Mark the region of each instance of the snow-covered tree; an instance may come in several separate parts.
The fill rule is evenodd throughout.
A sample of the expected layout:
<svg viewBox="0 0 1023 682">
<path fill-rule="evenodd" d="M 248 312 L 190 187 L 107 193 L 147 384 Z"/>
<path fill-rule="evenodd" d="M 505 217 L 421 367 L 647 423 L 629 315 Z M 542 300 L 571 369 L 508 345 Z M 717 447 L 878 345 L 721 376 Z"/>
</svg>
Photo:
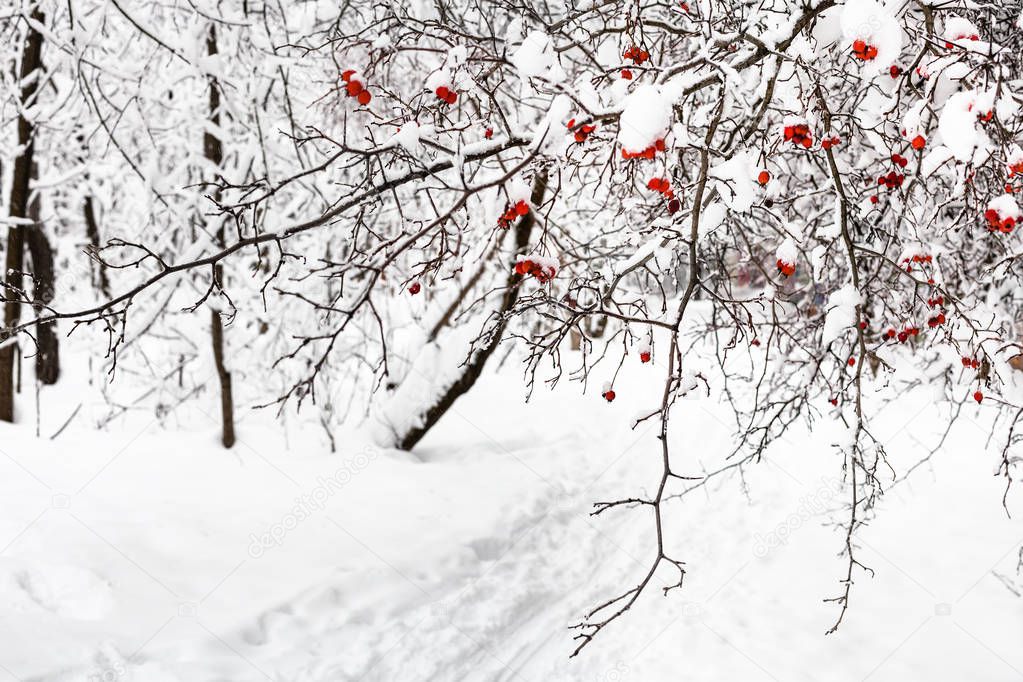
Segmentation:
<svg viewBox="0 0 1023 682">
<path fill-rule="evenodd" d="M 933 387 L 936 415 L 950 424 L 967 408 L 999 410 L 1005 447 L 998 471 L 1008 486 L 1019 476 L 1018 433 L 1023 410 L 1018 191 L 1023 188 L 1018 12 L 959 0 L 899 3 L 870 0 L 532 3 L 503 0 L 266 4 L 227 0 L 170 7 L 153 3 L 74 2 L 74 14 L 44 1 L 53 50 L 74 66 L 78 86 L 67 98 L 80 117 L 89 171 L 39 191 L 91 197 L 108 207 L 99 259 L 113 295 L 84 305 L 53 303 L 53 311 L 12 326 L 22 333 L 58 319 L 104 326 L 112 353 L 174 303 L 231 320 L 220 342 L 251 367 L 247 392 L 272 405 L 316 403 L 328 433 L 343 416 L 369 419 L 385 442 L 409 449 L 475 381 L 499 347 L 519 348 L 525 358 L 526 386 L 574 381 L 614 407 L 616 374 L 625 363 L 651 364 L 650 409 L 616 418 L 659 423 L 661 475 L 650 494 L 597 503 L 594 513 L 649 513 L 655 542 L 648 572 L 577 623 L 578 652 L 649 588 L 655 572 L 667 565 L 680 588 L 687 568 L 666 550 L 663 503 L 757 464 L 793 425 L 828 420 L 845 425 L 833 457 L 847 484 L 846 572 L 836 595 L 838 628 L 861 569 L 852 537 L 893 475 L 873 420 L 909 386 Z M 726 401 L 735 411 L 735 451 L 721 470 L 695 471 L 669 426 L 683 399 Z"/>
</svg>

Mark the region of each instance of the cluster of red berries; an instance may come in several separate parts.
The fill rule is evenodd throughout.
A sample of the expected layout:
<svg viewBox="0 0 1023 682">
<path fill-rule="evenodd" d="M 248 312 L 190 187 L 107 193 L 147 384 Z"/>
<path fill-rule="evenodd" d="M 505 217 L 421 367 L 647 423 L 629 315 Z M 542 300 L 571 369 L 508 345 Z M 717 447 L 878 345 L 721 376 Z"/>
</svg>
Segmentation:
<svg viewBox="0 0 1023 682">
<path fill-rule="evenodd" d="M 905 179 L 905 175 L 891 170 L 888 174 L 879 176 L 878 181 L 878 186 L 884 186 L 890 190 L 900 187 L 903 185 Z"/>
<path fill-rule="evenodd" d="M 414 295 L 420 293 L 421 289 L 421 285 L 418 281 L 411 284 L 408 288 L 409 294 Z"/>
<path fill-rule="evenodd" d="M 545 284 L 554 278 L 556 274 L 556 268 L 548 263 L 539 263 L 528 258 L 524 258 L 516 262 L 515 267 L 515 273 L 524 276 L 530 275 L 536 278 L 541 284 Z"/>
<path fill-rule="evenodd" d="M 597 126 L 593 124 L 582 124 L 575 130 L 574 135 L 575 142 L 580 143 L 584 143 L 593 132 L 595 131 Z M 569 120 L 566 126 L 570 131 L 575 127 L 575 118 Z"/>
<path fill-rule="evenodd" d="M 357 73 L 353 68 L 342 73 L 341 77 L 343 81 L 347 83 L 346 88 L 346 92 L 348 96 L 357 98 L 358 103 L 363 106 L 368 105 L 372 98 L 371 93 L 363 86 L 362 82 L 352 77 Z"/>
<path fill-rule="evenodd" d="M 665 143 L 663 139 L 658 139 L 654 144 L 639 152 L 631 152 L 623 148 L 622 151 L 622 159 L 629 159 L 640 158 L 645 159 L 651 159 L 655 158 L 656 153 L 665 151 L 666 147 Z"/>
<path fill-rule="evenodd" d="M 440 100 L 450 105 L 454 104 L 457 100 L 459 94 L 454 90 L 446 86 L 440 86 L 435 91 L 436 97 Z"/>
<path fill-rule="evenodd" d="M 898 332 L 893 328 L 889 328 L 886 333 L 885 336 L 888 340 L 897 339 L 899 343 L 905 343 L 910 336 L 915 337 L 919 335 L 920 331 L 919 327 L 907 327 L 903 330 Z"/>
<path fill-rule="evenodd" d="M 821 145 L 824 150 L 828 150 L 841 144 L 841 138 L 838 136 L 833 136 L 829 138 L 822 141 Z"/>
<path fill-rule="evenodd" d="M 1018 161 L 1013 163 L 1009 167 L 1009 178 L 1014 177 L 1017 175 L 1023 175 L 1023 161 Z"/>
<path fill-rule="evenodd" d="M 902 262 L 904 265 L 907 273 L 913 273 L 913 264 L 921 265 L 930 263 L 933 261 L 933 257 L 929 254 L 919 254 L 908 258 L 904 258 Z M 928 283 L 933 283 L 932 280 L 928 280 Z M 939 298 L 943 301 L 942 297 Z M 935 299 L 929 299 L 929 301 Z"/>
<path fill-rule="evenodd" d="M 936 315 L 929 318 L 927 322 L 929 328 L 935 328 L 942 325 L 946 322 L 946 318 L 943 312 L 941 312 Z"/>
<path fill-rule="evenodd" d="M 661 193 L 665 198 L 670 199 L 674 198 L 674 193 L 670 185 L 670 180 L 667 178 L 660 178 L 656 177 L 650 179 L 647 184 L 648 189 Z"/>
<path fill-rule="evenodd" d="M 991 232 L 1000 232 L 1006 234 L 1011 233 L 1015 226 L 1016 220 L 1013 216 L 1002 217 L 996 209 L 992 208 L 988 208 L 985 213 L 984 216 L 988 224 L 988 230 Z"/>
<path fill-rule="evenodd" d="M 498 219 L 498 226 L 504 229 L 510 228 L 513 223 L 520 217 L 529 213 L 529 207 L 526 201 L 520 200 L 512 204 L 507 204 L 504 213 Z"/>
<path fill-rule="evenodd" d="M 968 357 L 969 356 L 963 356 L 961 360 L 962 364 L 964 368 L 970 368 L 975 369 L 979 367 L 980 363 L 977 359 Z"/>
<path fill-rule="evenodd" d="M 784 137 L 785 141 L 789 141 L 798 146 L 801 146 L 808 149 L 813 145 L 813 139 L 808 124 L 796 124 L 784 126 Z"/>
<path fill-rule="evenodd" d="M 933 298 L 929 298 L 927 302 L 929 307 L 939 307 L 944 305 L 944 299 L 942 295 L 938 295 L 937 297 Z"/>
<path fill-rule="evenodd" d="M 636 65 L 641 65 L 649 59 L 649 54 L 647 50 L 642 49 L 634 45 L 623 52 L 624 59 L 632 60 Z"/>
<path fill-rule="evenodd" d="M 891 160 L 893 163 L 901 168 L 905 168 L 908 164 L 908 161 L 909 160 L 897 153 L 892 153 Z"/>
<path fill-rule="evenodd" d="M 781 259 L 777 259 L 777 271 L 784 277 L 788 277 L 794 274 L 796 267 L 794 264 L 788 263 Z"/>
<path fill-rule="evenodd" d="M 876 58 L 878 54 L 878 48 L 861 39 L 858 39 L 853 42 L 852 51 L 854 57 L 864 61 L 870 61 Z"/>
</svg>

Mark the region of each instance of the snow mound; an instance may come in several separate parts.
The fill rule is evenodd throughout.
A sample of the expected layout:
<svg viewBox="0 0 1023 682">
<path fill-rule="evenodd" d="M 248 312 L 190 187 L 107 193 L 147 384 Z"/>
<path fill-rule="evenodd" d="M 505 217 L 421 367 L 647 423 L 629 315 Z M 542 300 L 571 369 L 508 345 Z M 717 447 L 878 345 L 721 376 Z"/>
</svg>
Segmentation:
<svg viewBox="0 0 1023 682">
<path fill-rule="evenodd" d="M 672 114 L 671 101 L 663 95 L 659 87 L 651 85 L 642 85 L 626 97 L 619 122 L 618 140 L 624 150 L 630 153 L 639 153 L 651 147 L 659 140 L 663 140 L 670 127 Z"/>
</svg>

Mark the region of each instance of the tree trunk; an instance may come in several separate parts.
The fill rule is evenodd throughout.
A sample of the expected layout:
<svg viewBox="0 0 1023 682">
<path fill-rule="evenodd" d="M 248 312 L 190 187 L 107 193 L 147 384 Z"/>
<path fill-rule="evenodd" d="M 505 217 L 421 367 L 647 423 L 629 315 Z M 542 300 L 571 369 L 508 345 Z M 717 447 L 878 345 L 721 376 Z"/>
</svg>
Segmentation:
<svg viewBox="0 0 1023 682">
<path fill-rule="evenodd" d="M 40 202 L 37 196 L 31 201 L 29 211 L 33 225 L 27 228 L 24 234 L 32 265 L 31 270 L 33 282 L 32 306 L 38 318 L 53 301 L 55 291 L 55 279 L 53 251 L 41 220 Z M 45 385 L 52 385 L 56 383 L 60 375 L 59 346 L 55 321 L 36 326 L 36 352 L 35 357 L 36 379 Z M 33 163 L 33 178 L 37 177 L 36 169 Z"/>
<path fill-rule="evenodd" d="M 20 319 L 22 292 L 22 273 L 24 266 L 25 226 L 15 224 L 8 227 L 7 246 L 5 262 L 3 296 L 4 300 L 4 325 L 0 332 L 0 420 L 13 422 L 15 415 L 14 404 L 16 360 L 20 355 L 10 331 Z M 24 115 L 24 111 L 34 101 L 38 86 L 38 79 L 32 77 L 41 67 L 42 34 L 28 26 L 22 53 L 20 73 L 21 99 L 17 124 L 19 152 L 14 165 L 10 198 L 10 218 L 23 219 L 28 218 L 30 187 L 34 150 L 34 126 Z M 31 20 L 43 24 L 46 18 L 36 6 L 31 12 Z"/>
<path fill-rule="evenodd" d="M 92 252 L 96 270 L 95 277 L 93 283 L 105 297 L 110 297 L 110 286 L 105 264 L 99 257 L 101 245 L 101 236 L 95 209 L 94 201 L 90 191 L 85 197 L 83 203 L 83 213 L 86 229 L 86 233 Z M 83 134 L 78 134 L 78 142 L 81 148 L 81 161 L 86 168 L 83 177 L 83 184 L 89 186 L 90 175 L 88 169 L 88 162 L 87 143 Z"/>
<path fill-rule="evenodd" d="M 224 329 L 220 311 L 211 307 L 211 325 L 212 347 L 221 393 L 222 442 L 225 448 L 231 448 L 235 442 L 232 381 L 224 360 Z M 204 133 L 204 155 L 218 169 L 223 161 L 223 150 L 221 141 L 213 134 L 208 131 Z M 215 130 L 219 130 L 220 122 L 220 103 L 219 84 L 213 77 L 210 82 L 209 104 L 210 120 Z M 218 53 L 215 27 L 211 25 L 207 41 L 208 54 L 212 56 Z M 223 284 L 222 268 L 218 263 L 214 268 L 215 287 L 220 288 Z M 215 236 L 219 247 L 224 247 L 224 225 L 222 220 Z"/>
<path fill-rule="evenodd" d="M 516 304 L 519 294 L 519 276 L 512 272 L 508 277 L 504 294 L 499 308 L 496 312 L 497 321 L 486 345 L 475 353 L 463 369 L 462 373 L 433 404 L 422 413 L 419 425 L 411 428 L 398 440 L 398 447 L 404 450 L 411 450 L 454 404 L 456 400 L 471 389 L 483 372 L 486 363 L 497 348 L 501 340 L 508 321 L 507 315 Z M 520 253 L 528 246 L 535 221 L 535 217 L 532 211 L 521 219 L 516 228 L 515 253 Z M 534 178 L 531 195 L 531 201 L 534 206 L 540 205 L 543 201 L 547 188 L 547 171 L 542 169 Z"/>
</svg>

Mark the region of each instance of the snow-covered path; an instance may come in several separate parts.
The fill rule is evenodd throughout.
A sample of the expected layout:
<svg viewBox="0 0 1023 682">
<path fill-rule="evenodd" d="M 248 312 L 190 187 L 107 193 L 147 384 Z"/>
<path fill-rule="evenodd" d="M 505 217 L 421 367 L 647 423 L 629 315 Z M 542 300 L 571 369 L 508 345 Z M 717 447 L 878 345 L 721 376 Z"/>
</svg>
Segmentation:
<svg viewBox="0 0 1023 682">
<path fill-rule="evenodd" d="M 653 552 L 649 513 L 641 509 L 619 509 L 589 517 L 590 503 L 640 492 L 656 479 L 656 439 L 648 428 L 628 429 L 643 383 L 626 379 L 613 406 L 569 390 L 538 394 L 525 406 L 516 378 L 489 377 L 472 400 L 464 400 L 413 456 L 378 449 L 355 433 L 340 438 L 338 455 L 324 454 L 320 434 L 295 426 L 286 443 L 251 416 L 233 453 L 214 446 L 215 422 L 198 411 L 187 419 L 209 419 L 208 431 L 170 434 L 145 419 L 107 434 L 71 429 L 53 443 L 35 441 L 28 426 L 0 429 L 0 680 L 669 680 L 1023 680 L 1023 604 L 994 573 L 1013 580 L 1023 525 L 1005 517 L 991 457 L 981 452 L 983 425 L 966 419 L 932 462 L 883 498 L 878 519 L 856 537 L 875 578 L 857 575 L 851 610 L 837 635 L 823 636 L 838 611 L 821 600 L 839 593 L 841 533 L 822 524 L 835 520 L 838 467 L 824 427 L 805 440 L 782 443 L 746 475 L 746 496 L 735 478 L 696 491 L 671 507 L 669 537 L 689 569 L 684 588 L 664 598 L 655 588 L 573 660 L 570 626 L 590 607 L 639 581 Z M 728 430 L 701 402 L 684 403 L 672 428 L 693 472 L 710 465 L 728 443 Z M 919 458 L 923 448 L 905 435 L 926 433 L 928 413 L 923 401 L 890 416 L 891 456 L 902 469 Z"/>
</svg>

